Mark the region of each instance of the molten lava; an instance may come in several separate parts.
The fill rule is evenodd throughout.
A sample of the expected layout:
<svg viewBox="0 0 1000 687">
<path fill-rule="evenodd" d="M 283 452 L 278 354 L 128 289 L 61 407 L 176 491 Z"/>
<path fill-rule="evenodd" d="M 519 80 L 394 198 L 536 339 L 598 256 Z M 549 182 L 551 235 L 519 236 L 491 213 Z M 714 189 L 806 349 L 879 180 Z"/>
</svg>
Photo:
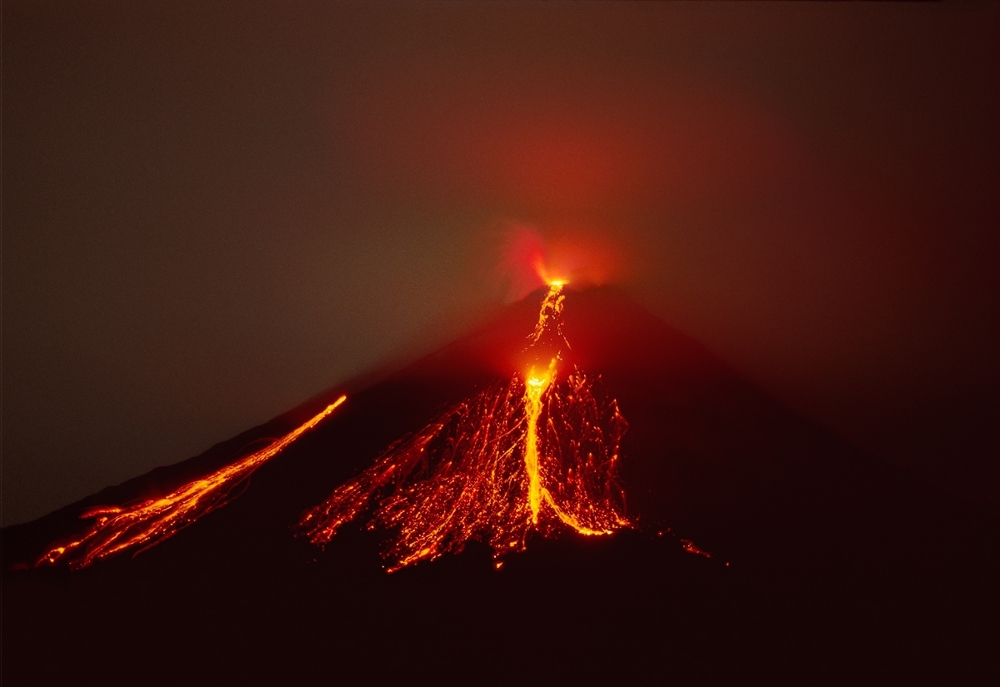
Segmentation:
<svg viewBox="0 0 1000 687">
<path fill-rule="evenodd" d="M 96 561 L 131 548 L 137 548 L 136 554 L 162 542 L 208 513 L 223 506 L 232 499 L 235 488 L 247 481 L 254 471 L 328 416 L 346 400 L 346 396 L 342 396 L 318 414 L 291 432 L 267 446 L 205 477 L 188 483 L 161 498 L 141 501 L 125 506 L 97 507 L 83 513 L 81 518 L 97 518 L 81 538 L 53 548 L 37 561 L 36 565 L 53 564 L 65 559 L 73 570 L 83 568 Z"/>
<path fill-rule="evenodd" d="M 529 373 L 525 385 L 525 410 L 527 417 L 527 423 L 524 458 L 525 468 L 528 478 L 528 500 L 532 516 L 532 523 L 537 525 L 542 495 L 541 478 L 539 468 L 539 458 L 537 428 L 538 422 L 542 409 L 542 396 L 551 384 L 556 362 L 553 358 L 548 370 L 543 375 L 536 375 L 533 367 Z"/>
<path fill-rule="evenodd" d="M 627 427 L 615 401 L 602 395 L 595 381 L 576 368 L 560 377 L 559 365 L 568 346 L 560 326 L 564 298 L 562 281 L 553 281 L 542 303 L 538 323 L 530 336 L 527 350 L 536 360 L 524 375 L 516 374 L 506 383 L 498 383 L 448 409 L 420 431 L 390 446 L 369 469 L 335 489 L 325 501 L 305 513 L 299 524 L 301 532 L 315 544 L 326 545 L 342 526 L 372 508 L 374 513 L 369 529 L 379 525 L 393 532 L 385 552 L 390 572 L 412 564 L 461 551 L 469 540 L 485 541 L 491 548 L 498 568 L 505 553 L 524 549 L 531 531 L 548 536 L 564 526 L 584 535 L 608 534 L 629 524 L 624 515 L 624 496 L 616 480 L 621 439 Z"/>
</svg>

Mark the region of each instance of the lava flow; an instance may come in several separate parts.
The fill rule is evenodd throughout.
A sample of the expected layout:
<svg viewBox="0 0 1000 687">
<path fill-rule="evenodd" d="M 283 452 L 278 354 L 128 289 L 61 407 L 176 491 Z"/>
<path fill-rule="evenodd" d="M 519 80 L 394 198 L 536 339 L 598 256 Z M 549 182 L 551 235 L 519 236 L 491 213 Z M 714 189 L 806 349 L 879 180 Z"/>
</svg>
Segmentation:
<svg viewBox="0 0 1000 687">
<path fill-rule="evenodd" d="M 393 532 L 385 552 L 390 572 L 420 561 L 460 552 L 468 541 L 481 540 L 491 546 L 498 569 L 505 553 L 524 550 L 530 531 L 548 535 L 564 527 L 585 535 L 608 534 L 629 524 L 624 515 L 624 496 L 616 481 L 621 439 L 627 427 L 615 400 L 606 398 L 585 373 L 576 368 L 560 377 L 559 366 L 568 344 L 561 331 L 564 281 L 553 281 L 542 303 L 537 326 L 528 339 L 527 351 L 535 359 L 525 375 L 514 374 L 508 383 L 498 383 L 448 409 L 420 431 L 390 446 L 370 468 L 335 489 L 325 501 L 305 513 L 299 524 L 302 535 L 321 546 L 332 540 L 340 527 L 373 508 L 375 514 L 368 528 L 381 526 Z"/>
<path fill-rule="evenodd" d="M 136 554 L 162 542 L 208 513 L 223 506 L 232 499 L 235 488 L 247 481 L 254 471 L 328 416 L 346 400 L 346 396 L 342 396 L 322 411 L 294 430 L 266 447 L 247 456 L 200 479 L 192 481 L 161 498 L 140 501 L 126 506 L 104 506 L 91 509 L 82 514 L 81 518 L 97 518 L 81 538 L 53 548 L 37 561 L 35 565 L 54 564 L 65 559 L 73 570 L 83 568 L 96 561 L 131 548 L 137 548 Z"/>
</svg>

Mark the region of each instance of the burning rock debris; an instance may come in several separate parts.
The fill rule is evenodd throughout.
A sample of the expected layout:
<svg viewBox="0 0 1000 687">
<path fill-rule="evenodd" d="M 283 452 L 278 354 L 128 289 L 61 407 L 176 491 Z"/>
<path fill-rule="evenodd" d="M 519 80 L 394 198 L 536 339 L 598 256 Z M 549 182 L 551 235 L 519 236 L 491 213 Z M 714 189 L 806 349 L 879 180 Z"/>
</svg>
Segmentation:
<svg viewBox="0 0 1000 687">
<path fill-rule="evenodd" d="M 260 466 L 281 452 L 304 433 L 319 424 L 346 400 L 346 396 L 342 396 L 296 429 L 265 447 L 200 479 L 189 482 L 172 492 L 159 498 L 138 501 L 124 506 L 102 506 L 83 512 L 81 518 L 97 518 L 80 538 L 55 546 L 37 560 L 36 566 L 64 561 L 73 569 L 85 568 L 94 562 L 132 548 L 138 553 L 164 541 L 210 512 L 225 505 L 237 495 L 236 489 L 245 483 Z"/>
<path fill-rule="evenodd" d="M 484 541 L 492 548 L 496 567 L 502 567 L 504 554 L 525 549 L 531 531 L 546 536 L 566 528 L 584 535 L 606 535 L 630 524 L 624 514 L 624 495 L 616 480 L 621 439 L 628 426 L 615 401 L 601 394 L 597 381 L 576 368 L 561 373 L 562 354 L 570 347 L 562 332 L 561 315 L 565 298 L 562 281 L 551 281 L 526 350 L 532 360 L 527 370 L 449 408 L 421 430 L 389 447 L 367 470 L 336 488 L 326 500 L 305 513 L 299 524 L 301 534 L 317 545 L 327 544 L 342 526 L 372 510 L 371 530 L 380 526 L 393 533 L 384 554 L 390 573 L 420 561 L 460 552 L 470 540 Z"/>
</svg>

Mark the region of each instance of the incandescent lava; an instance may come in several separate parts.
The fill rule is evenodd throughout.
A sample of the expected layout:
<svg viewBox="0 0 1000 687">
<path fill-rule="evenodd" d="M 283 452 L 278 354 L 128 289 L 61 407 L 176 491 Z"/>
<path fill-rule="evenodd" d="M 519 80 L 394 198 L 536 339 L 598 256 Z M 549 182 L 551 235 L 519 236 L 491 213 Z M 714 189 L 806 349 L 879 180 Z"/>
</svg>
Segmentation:
<svg viewBox="0 0 1000 687">
<path fill-rule="evenodd" d="M 368 528 L 380 526 L 393 533 L 384 552 L 390 572 L 424 560 L 462 551 L 467 542 L 478 540 L 490 545 L 498 569 L 506 553 L 523 550 L 532 531 L 546 536 L 566 528 L 584 535 L 604 535 L 629 525 L 624 513 L 624 495 L 616 480 L 621 440 L 627 426 L 615 400 L 604 395 L 597 380 L 574 368 L 561 374 L 560 365 L 569 346 L 562 332 L 563 280 L 553 280 L 542 302 L 537 325 L 528 338 L 527 354 L 530 359 L 526 373 L 514 373 L 508 383 L 497 383 L 447 409 L 418 432 L 391 445 L 367 470 L 336 488 L 326 500 L 305 512 L 299 524 L 300 532 L 315 544 L 326 545 L 342 526 L 372 509 L 374 516 Z"/>
</svg>

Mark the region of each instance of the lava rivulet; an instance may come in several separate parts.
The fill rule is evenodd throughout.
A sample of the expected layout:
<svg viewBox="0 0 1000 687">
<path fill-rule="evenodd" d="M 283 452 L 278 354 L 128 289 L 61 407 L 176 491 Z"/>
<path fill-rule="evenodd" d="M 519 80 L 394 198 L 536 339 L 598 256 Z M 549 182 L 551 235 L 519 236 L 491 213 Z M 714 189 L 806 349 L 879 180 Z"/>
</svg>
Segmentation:
<svg viewBox="0 0 1000 687">
<path fill-rule="evenodd" d="M 543 341 L 547 336 L 553 340 L 550 344 L 555 346 L 555 352 L 557 356 L 562 348 L 569 349 L 569 344 L 562 332 L 561 316 L 566 296 L 562 293 L 564 281 L 553 281 L 542 302 L 537 323 L 529 339 L 529 348 L 535 348 L 540 347 Z"/>
<path fill-rule="evenodd" d="M 53 548 L 38 560 L 36 565 L 53 564 L 65 559 L 72 569 L 84 568 L 96 561 L 134 547 L 138 552 L 160 543 L 203 516 L 229 502 L 236 487 L 246 482 L 254 471 L 328 416 L 347 399 L 342 396 L 322 411 L 288 434 L 265 447 L 203 478 L 192 481 L 160 498 L 140 501 L 126 506 L 104 506 L 88 510 L 80 517 L 97 519 L 80 539 Z"/>
<path fill-rule="evenodd" d="M 616 480 L 621 439 L 627 427 L 615 401 L 602 394 L 598 383 L 576 368 L 560 377 L 561 352 L 569 346 L 561 332 L 562 282 L 553 282 L 543 301 L 537 326 L 527 340 L 534 362 L 525 374 L 515 373 L 507 383 L 497 383 L 446 410 L 423 429 L 389 447 L 370 468 L 335 489 L 325 501 L 305 513 L 299 524 L 301 533 L 317 545 L 327 544 L 342 526 L 372 509 L 370 528 L 381 526 L 392 532 L 385 554 L 390 572 L 423 560 L 432 560 L 444 554 L 460 552 L 469 541 L 480 540 L 490 545 L 498 568 L 507 552 L 524 550 L 530 531 L 546 535 L 566 527 L 586 535 L 608 534 L 629 524 L 624 515 L 624 496 Z"/>
</svg>

